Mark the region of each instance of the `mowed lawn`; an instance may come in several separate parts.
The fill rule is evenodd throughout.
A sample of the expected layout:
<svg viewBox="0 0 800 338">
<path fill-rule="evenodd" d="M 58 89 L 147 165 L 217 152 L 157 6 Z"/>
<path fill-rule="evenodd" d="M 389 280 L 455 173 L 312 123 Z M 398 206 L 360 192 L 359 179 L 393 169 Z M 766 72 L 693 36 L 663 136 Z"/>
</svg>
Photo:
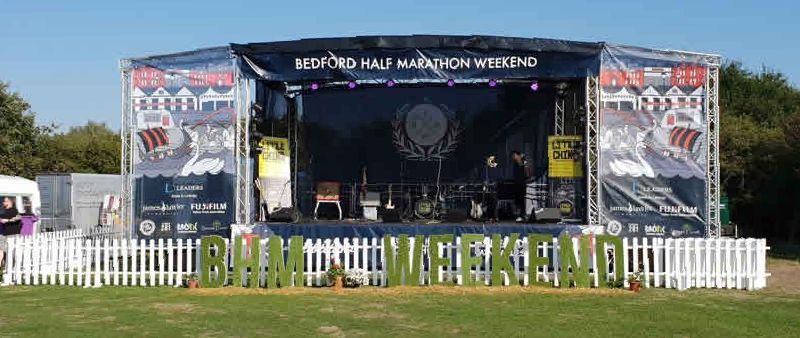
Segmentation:
<svg viewBox="0 0 800 338">
<path fill-rule="evenodd" d="M 327 288 L 313 289 L 251 290 L 236 288 L 190 290 L 169 288 L 124 288 L 106 287 L 95 289 L 56 287 L 0 287 L 0 336 L 106 337 L 119 336 L 195 337 L 312 336 L 395 336 L 406 337 L 429 336 L 488 336 L 643 337 L 736 337 L 745 336 L 800 337 L 800 281 L 793 278 L 787 281 L 777 277 L 776 281 L 790 284 L 773 286 L 758 292 L 730 290 L 694 290 L 682 291 L 649 289 L 637 294 L 621 290 L 565 290 L 545 288 L 433 287 L 383 289 L 379 288 L 348 289 L 338 294 Z M 771 261 L 770 266 L 789 273 L 790 277 L 799 275 L 800 264 L 784 261 Z"/>
</svg>

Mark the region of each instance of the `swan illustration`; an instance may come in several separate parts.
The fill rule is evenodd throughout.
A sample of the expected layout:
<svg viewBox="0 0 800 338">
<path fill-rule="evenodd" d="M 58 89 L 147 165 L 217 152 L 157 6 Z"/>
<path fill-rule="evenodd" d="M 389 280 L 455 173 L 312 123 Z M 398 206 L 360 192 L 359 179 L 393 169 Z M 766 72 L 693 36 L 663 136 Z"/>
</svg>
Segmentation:
<svg viewBox="0 0 800 338">
<path fill-rule="evenodd" d="M 626 159 L 616 159 L 609 162 L 609 166 L 615 175 L 620 176 L 628 175 L 634 177 L 644 176 L 651 178 L 656 176 L 651 165 L 645 160 L 641 154 L 640 149 L 644 149 L 646 146 L 642 144 L 637 144 L 634 151 L 637 161 Z"/>
<path fill-rule="evenodd" d="M 192 141 L 188 146 L 193 149 L 193 155 L 182 168 L 180 176 L 188 176 L 191 174 L 200 175 L 205 173 L 216 174 L 222 170 L 224 166 L 224 160 L 217 158 L 207 158 L 199 160 L 200 150 L 196 142 Z"/>
</svg>

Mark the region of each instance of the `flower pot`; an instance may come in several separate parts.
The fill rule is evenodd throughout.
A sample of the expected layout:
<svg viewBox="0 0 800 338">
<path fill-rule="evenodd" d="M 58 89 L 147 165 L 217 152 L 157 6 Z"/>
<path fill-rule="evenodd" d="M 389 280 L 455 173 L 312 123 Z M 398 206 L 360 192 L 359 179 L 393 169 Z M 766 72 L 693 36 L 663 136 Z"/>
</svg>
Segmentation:
<svg viewBox="0 0 800 338">
<path fill-rule="evenodd" d="M 337 290 L 341 290 L 343 288 L 344 282 L 342 277 L 340 276 L 335 278 L 333 286 L 333 289 Z"/>
<path fill-rule="evenodd" d="M 629 285 L 629 290 L 634 292 L 637 293 L 640 291 L 641 286 L 641 282 L 635 281 L 637 282 L 630 282 Z"/>
<path fill-rule="evenodd" d="M 192 289 L 197 288 L 199 288 L 199 281 L 197 280 L 188 280 L 187 284 L 188 288 Z"/>
</svg>

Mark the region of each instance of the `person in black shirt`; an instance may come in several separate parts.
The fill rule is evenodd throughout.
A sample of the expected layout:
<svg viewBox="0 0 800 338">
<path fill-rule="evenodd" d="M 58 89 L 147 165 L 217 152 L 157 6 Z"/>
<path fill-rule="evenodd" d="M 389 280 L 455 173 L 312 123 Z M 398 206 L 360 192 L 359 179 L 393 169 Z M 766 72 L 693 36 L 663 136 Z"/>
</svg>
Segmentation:
<svg viewBox="0 0 800 338">
<path fill-rule="evenodd" d="M 21 224 L 18 210 L 15 208 L 13 199 L 10 197 L 4 197 L 2 204 L 2 209 L 0 209 L 0 225 L 2 225 L 3 235 L 15 235 L 20 233 Z"/>
<path fill-rule="evenodd" d="M 511 157 L 513 161 L 512 176 L 513 183 L 516 187 L 514 200 L 517 212 L 517 222 L 521 222 L 525 221 L 526 210 L 525 209 L 525 200 L 526 196 L 527 180 L 529 176 L 528 164 L 521 152 L 512 150 Z"/>
</svg>

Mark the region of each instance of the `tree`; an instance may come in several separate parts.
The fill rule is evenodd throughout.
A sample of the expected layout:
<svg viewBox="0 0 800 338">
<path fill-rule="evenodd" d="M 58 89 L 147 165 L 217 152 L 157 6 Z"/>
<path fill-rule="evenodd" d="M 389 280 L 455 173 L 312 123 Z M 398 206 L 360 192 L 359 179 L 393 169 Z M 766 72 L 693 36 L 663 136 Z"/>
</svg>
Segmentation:
<svg viewBox="0 0 800 338">
<path fill-rule="evenodd" d="M 783 242 L 800 242 L 800 208 L 796 208 L 800 197 L 800 150 L 797 145 L 800 140 L 800 90 L 791 86 L 782 74 L 774 72 L 755 74 L 744 69 L 738 63 L 731 63 L 721 69 L 720 80 L 720 107 L 721 111 L 720 142 L 721 183 L 729 197 L 732 208 L 732 219 L 741 226 L 744 235 L 764 237 Z"/>
<path fill-rule="evenodd" d="M 39 172 L 46 169 L 47 164 L 42 155 L 45 151 L 47 138 L 52 131 L 52 127 L 37 126 L 35 122 L 35 114 L 30 111 L 30 106 L 18 93 L 11 93 L 7 83 L 0 82 L 0 174 L 20 176 L 32 178 Z"/>
<path fill-rule="evenodd" d="M 86 173 L 119 174 L 120 166 L 120 155 L 121 143 L 119 134 L 108 128 L 105 124 L 90 121 L 84 126 L 71 127 L 66 133 L 53 135 L 50 143 L 57 153 L 53 158 L 56 162 L 51 164 L 52 167 L 60 168 L 60 171 Z"/>
</svg>

